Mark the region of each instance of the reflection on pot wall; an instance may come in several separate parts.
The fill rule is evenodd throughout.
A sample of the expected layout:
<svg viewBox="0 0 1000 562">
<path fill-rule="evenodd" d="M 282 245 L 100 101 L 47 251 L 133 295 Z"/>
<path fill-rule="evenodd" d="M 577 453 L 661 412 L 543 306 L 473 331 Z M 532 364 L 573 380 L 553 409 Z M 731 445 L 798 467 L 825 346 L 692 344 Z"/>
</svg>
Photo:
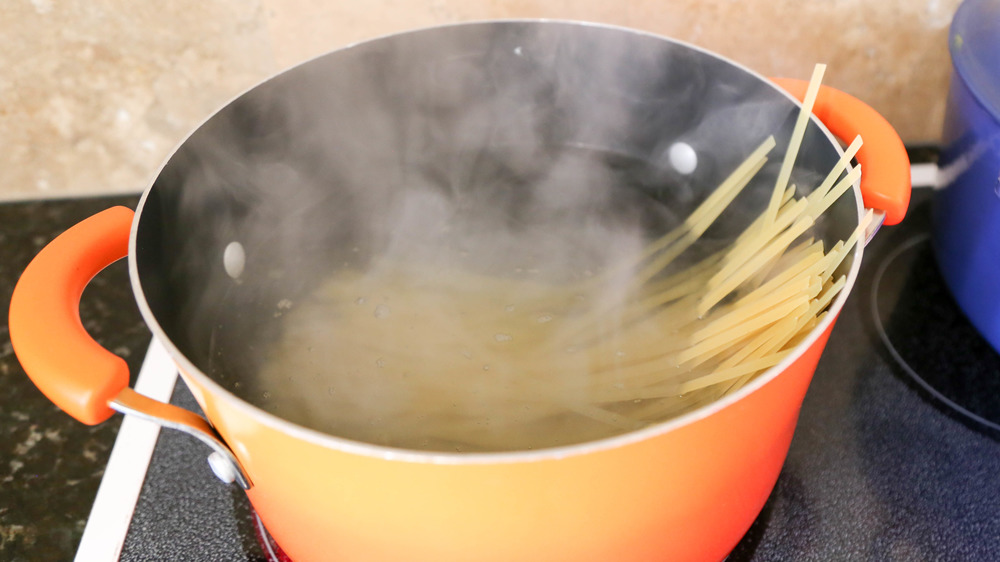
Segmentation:
<svg viewBox="0 0 1000 562">
<path fill-rule="evenodd" d="M 74 1 L 35 0 L 0 4 L 0 32 L 8 47 L 0 51 L 0 144 L 0 199 L 143 189 L 172 148 L 219 105 L 261 79 L 306 58 L 346 44 L 392 32 L 449 22 L 498 18 L 539 17 L 598 21 L 642 29 L 688 41 L 732 58 L 764 74 L 806 77 L 816 61 L 830 64 L 826 82 L 866 100 L 890 120 L 907 142 L 934 141 L 940 134 L 949 68 L 946 31 L 959 0 L 912 1 L 818 0 L 378 0 L 357 3 L 344 0 L 179 0 L 169 3 L 137 3 L 124 0 Z"/>
</svg>

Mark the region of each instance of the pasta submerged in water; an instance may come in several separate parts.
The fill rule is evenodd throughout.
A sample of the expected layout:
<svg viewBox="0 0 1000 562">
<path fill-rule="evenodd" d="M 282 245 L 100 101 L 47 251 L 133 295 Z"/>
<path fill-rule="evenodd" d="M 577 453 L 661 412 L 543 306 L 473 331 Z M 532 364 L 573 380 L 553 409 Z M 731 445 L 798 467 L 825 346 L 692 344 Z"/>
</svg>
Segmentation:
<svg viewBox="0 0 1000 562">
<path fill-rule="evenodd" d="M 763 166 L 776 142 L 767 138 L 680 226 L 653 242 L 628 261 L 585 280 L 567 283 L 495 276 L 386 259 L 376 264 L 379 275 L 345 271 L 331 278 L 307 300 L 285 314 L 286 329 L 260 374 L 264 380 L 286 380 L 291 376 L 302 376 L 310 391 L 297 384 L 277 384 L 268 389 L 274 413 L 325 432 L 355 440 L 408 449 L 473 452 L 535 449 L 577 443 L 634 430 L 698 408 L 742 387 L 755 376 L 780 362 L 823 318 L 827 307 L 846 282 L 834 275 L 870 222 L 870 213 L 849 238 L 829 248 L 807 237 L 810 227 L 861 176 L 859 167 L 843 173 L 861 144 L 858 137 L 820 185 L 803 198 L 787 183 L 823 71 L 817 67 L 766 210 L 728 246 L 676 273 L 665 275 L 671 264 L 691 248 Z M 609 299 L 603 285 L 624 279 L 625 287 Z"/>
</svg>

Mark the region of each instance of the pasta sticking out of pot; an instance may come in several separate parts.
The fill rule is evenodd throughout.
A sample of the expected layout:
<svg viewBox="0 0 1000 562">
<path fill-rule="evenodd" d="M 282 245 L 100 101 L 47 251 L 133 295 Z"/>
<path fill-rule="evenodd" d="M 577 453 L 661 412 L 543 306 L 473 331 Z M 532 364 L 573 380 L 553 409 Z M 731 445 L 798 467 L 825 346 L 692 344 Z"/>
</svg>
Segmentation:
<svg viewBox="0 0 1000 562">
<path fill-rule="evenodd" d="M 827 308 L 847 281 L 837 273 L 871 221 L 870 212 L 847 239 L 830 246 L 810 237 L 811 226 L 860 178 L 860 167 L 844 173 L 862 143 L 857 137 L 821 183 L 804 197 L 788 182 L 823 69 L 815 73 L 766 209 L 725 248 L 680 269 L 669 267 L 690 250 L 764 166 L 777 142 L 768 137 L 678 226 L 621 263 L 582 281 L 562 282 L 497 276 L 394 259 L 377 262 L 378 276 L 343 270 L 324 283 L 308 300 L 285 314 L 286 328 L 261 376 L 275 380 L 303 376 L 314 391 L 302 393 L 303 384 L 278 384 L 269 389 L 274 413 L 340 437 L 403 448 L 450 451 L 497 451 L 552 447 L 615 435 L 656 423 L 703 406 L 743 387 L 756 376 L 783 361 L 823 319 Z M 610 296 L 603 289 L 609 282 L 625 288 Z"/>
</svg>

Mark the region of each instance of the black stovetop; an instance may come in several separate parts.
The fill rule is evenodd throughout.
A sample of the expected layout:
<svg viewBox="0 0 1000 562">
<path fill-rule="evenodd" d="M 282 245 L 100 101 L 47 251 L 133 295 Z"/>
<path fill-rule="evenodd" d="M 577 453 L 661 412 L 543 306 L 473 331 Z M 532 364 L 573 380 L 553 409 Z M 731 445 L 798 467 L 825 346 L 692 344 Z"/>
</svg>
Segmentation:
<svg viewBox="0 0 1000 562">
<path fill-rule="evenodd" d="M 928 240 L 930 193 L 916 191 L 911 212 L 903 226 L 884 228 L 867 250 L 861 276 L 835 328 L 802 409 L 799 425 L 784 469 L 763 512 L 729 559 L 735 561 L 794 560 L 991 560 L 1000 551 L 1000 433 L 949 406 L 949 401 L 961 404 L 988 421 L 998 422 L 1000 356 L 983 342 L 952 303 L 937 272 Z M 162 432 L 124 546 L 122 560 L 198 559 L 203 560 L 256 560 L 264 558 L 254 534 L 249 503 L 238 489 L 218 483 L 204 462 L 206 450 L 186 436 Z M 195 402 L 180 384 L 173 401 L 193 408 Z"/>
<path fill-rule="evenodd" d="M 1000 356 L 977 335 L 949 298 L 938 274 L 928 238 L 931 191 L 917 190 L 907 220 L 900 226 L 883 228 L 866 251 L 860 278 L 839 318 L 804 403 L 790 453 L 774 490 L 762 513 L 730 558 L 733 562 L 783 560 L 994 560 L 1000 552 L 1000 432 L 992 425 L 1000 425 Z M 120 559 L 138 561 L 183 560 L 229 561 L 266 559 L 255 535 L 249 503 L 239 488 L 216 481 L 204 459 L 209 451 L 189 436 L 170 431 L 161 431 L 124 542 Z M 8 528 L 33 516 L 32 498 L 57 506 L 68 483 L 76 449 L 51 445 L 60 439 L 73 444 L 72 425 L 51 436 L 47 419 L 23 419 L 11 447 L 43 435 L 32 453 L 46 454 L 49 461 L 21 457 L 27 468 L 11 475 L 22 488 L 0 487 L 0 522 Z M 0 539 L 0 559 L 65 558 L 81 525 L 76 515 L 62 523 L 53 519 L 51 534 L 39 519 L 34 537 L 69 535 L 58 549 L 22 534 Z M 119 287 L 106 297 L 98 286 L 83 317 L 99 324 L 101 311 L 133 307 L 121 271 L 112 278 Z M 18 411 L 51 411 L 42 397 L 25 391 Z M 148 334 L 135 332 L 127 345 L 135 369 Z M 192 395 L 179 383 L 173 392 L 173 402 L 196 410 Z M 24 470 L 47 463 L 52 470 L 25 475 Z M 85 499 L 66 503 L 74 515 Z M 0 372 L 13 382 L 16 365 Z M 84 207 L 101 207 L 102 200 L 89 200 Z M 102 451 L 94 462 L 99 465 L 107 455 Z M 137 323 L 128 310 L 128 327 Z"/>
</svg>

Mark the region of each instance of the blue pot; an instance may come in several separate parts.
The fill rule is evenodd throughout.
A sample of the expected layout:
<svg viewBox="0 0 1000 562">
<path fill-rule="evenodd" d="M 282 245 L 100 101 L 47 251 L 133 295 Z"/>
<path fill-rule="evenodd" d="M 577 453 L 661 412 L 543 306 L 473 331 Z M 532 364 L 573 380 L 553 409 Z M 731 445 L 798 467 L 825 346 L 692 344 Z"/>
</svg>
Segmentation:
<svg viewBox="0 0 1000 562">
<path fill-rule="evenodd" d="M 1000 351 L 1000 0 L 965 0 L 956 13 L 950 30 L 950 47 L 954 70 L 951 80 L 943 137 L 943 147 L 939 164 L 943 187 L 935 196 L 933 241 L 937 259 L 943 276 L 956 301 L 971 321 L 996 350 Z"/>
</svg>

